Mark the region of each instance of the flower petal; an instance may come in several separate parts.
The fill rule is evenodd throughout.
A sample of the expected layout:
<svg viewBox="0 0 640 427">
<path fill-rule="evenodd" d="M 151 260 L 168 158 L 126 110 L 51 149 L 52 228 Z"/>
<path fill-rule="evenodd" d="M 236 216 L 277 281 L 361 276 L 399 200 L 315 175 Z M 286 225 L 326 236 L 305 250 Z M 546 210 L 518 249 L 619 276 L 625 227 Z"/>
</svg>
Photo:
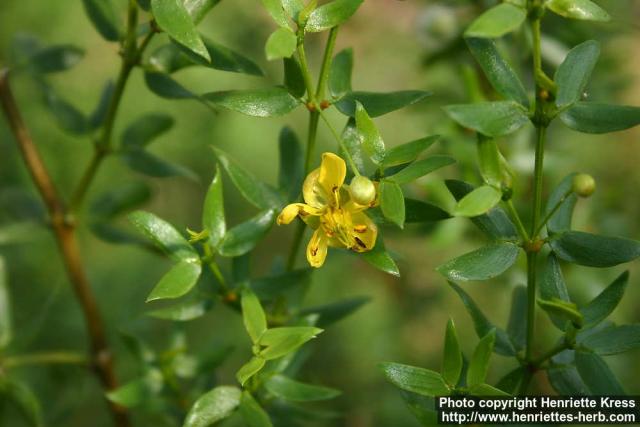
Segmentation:
<svg viewBox="0 0 640 427">
<path fill-rule="evenodd" d="M 330 195 L 330 199 L 333 206 L 339 206 L 338 197 L 339 191 L 343 184 L 346 176 L 346 165 L 343 159 L 332 153 L 327 152 L 322 155 L 322 159 L 318 181 L 325 191 L 327 195 Z"/>
<path fill-rule="evenodd" d="M 323 188 L 320 184 L 318 179 L 320 174 L 320 169 L 318 168 L 309 173 L 304 182 L 302 191 L 304 200 L 307 205 L 320 209 L 325 208 L 328 204 L 328 196 Z"/>
<path fill-rule="evenodd" d="M 318 268 L 323 265 L 327 255 L 328 247 L 327 237 L 321 229 L 319 229 L 314 232 L 308 245 L 306 254 L 309 264 L 313 267 Z"/>
<path fill-rule="evenodd" d="M 365 214 L 361 212 L 357 212 L 352 214 L 353 227 L 352 231 L 352 235 L 356 243 L 351 249 L 356 252 L 363 252 L 370 251 L 375 245 L 377 234 L 377 227 L 373 221 Z"/>
<path fill-rule="evenodd" d="M 285 224 L 289 224 L 291 222 L 299 215 L 303 220 L 310 215 L 313 216 L 319 216 L 322 212 L 318 209 L 308 205 L 301 203 L 294 203 L 286 206 L 279 215 L 277 219 L 277 225 Z"/>
</svg>

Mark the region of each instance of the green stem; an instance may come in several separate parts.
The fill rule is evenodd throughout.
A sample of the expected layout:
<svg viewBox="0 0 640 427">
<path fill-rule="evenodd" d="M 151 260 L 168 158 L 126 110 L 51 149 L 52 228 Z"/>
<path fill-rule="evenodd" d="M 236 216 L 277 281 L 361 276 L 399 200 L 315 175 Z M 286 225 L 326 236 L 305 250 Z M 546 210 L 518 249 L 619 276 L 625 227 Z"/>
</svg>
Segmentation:
<svg viewBox="0 0 640 427">
<path fill-rule="evenodd" d="M 341 138 L 324 113 L 321 110 L 319 113 L 325 123 L 336 140 L 343 153 L 346 158 L 350 168 L 355 176 L 359 176 L 360 174 L 356 164 L 351 155 L 345 146 Z"/>
<path fill-rule="evenodd" d="M 542 230 L 542 229 L 559 209 L 567 198 L 573 193 L 573 189 L 571 188 L 560 198 L 556 204 L 546 215 L 538 225 L 534 233 L 534 235 L 538 236 Z"/>
<path fill-rule="evenodd" d="M 536 367 L 540 367 L 543 363 L 549 359 L 565 350 L 570 348 L 564 340 L 554 347 L 539 357 L 531 361 L 531 364 Z"/>
<path fill-rule="evenodd" d="M 207 242 L 203 242 L 203 249 L 205 257 L 204 258 L 211 271 L 214 275 L 221 286 L 225 293 L 229 291 L 226 281 L 219 268 L 219 267 L 214 258 L 214 255 L 210 246 Z"/>
<path fill-rule="evenodd" d="M 60 364 L 83 365 L 89 365 L 89 360 L 87 356 L 83 354 L 63 351 L 55 351 L 57 352 L 52 352 L 28 354 L 9 357 L 0 362 L 1 366 L 8 369 L 36 365 Z"/>
<path fill-rule="evenodd" d="M 117 115 L 127 82 L 133 69 L 138 64 L 142 54 L 155 34 L 154 30 L 148 33 L 139 46 L 137 46 L 137 39 L 138 9 L 135 0 L 130 0 L 129 6 L 127 34 L 124 41 L 121 66 L 107 110 L 100 134 L 94 144 L 94 154 L 72 195 L 69 207 L 69 212 L 76 212 L 81 206 L 91 185 L 92 184 L 103 161 L 112 150 L 111 143 L 113 131 Z"/>
<path fill-rule="evenodd" d="M 523 244 L 529 241 L 529 236 L 523 223 L 520 217 L 511 200 L 507 200 L 505 204 L 510 215 L 514 221 L 519 234 Z"/>
<path fill-rule="evenodd" d="M 309 100 L 315 108 L 316 104 L 315 91 L 311 75 L 309 69 L 308 63 L 304 46 L 304 35 L 298 37 L 298 41 L 297 50 L 302 73 Z"/>
<path fill-rule="evenodd" d="M 534 181 L 534 185 L 533 189 L 534 193 L 533 218 L 531 230 L 531 238 L 535 239 L 540 228 L 540 220 L 542 204 L 543 180 L 544 152 L 546 133 L 546 127 L 542 126 L 537 126 L 537 136 L 535 156 Z"/>
<path fill-rule="evenodd" d="M 320 75 L 319 76 L 316 94 L 316 99 L 322 101 L 325 96 L 325 91 L 329 75 L 332 59 L 334 49 L 339 27 L 333 27 L 329 33 L 321 67 Z"/>
</svg>

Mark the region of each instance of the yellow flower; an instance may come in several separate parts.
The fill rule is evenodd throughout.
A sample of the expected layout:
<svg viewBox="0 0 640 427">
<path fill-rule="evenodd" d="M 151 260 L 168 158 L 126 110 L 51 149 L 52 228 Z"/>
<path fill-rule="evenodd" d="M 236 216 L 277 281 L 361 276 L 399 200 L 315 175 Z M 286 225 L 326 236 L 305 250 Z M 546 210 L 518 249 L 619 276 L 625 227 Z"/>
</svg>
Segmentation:
<svg viewBox="0 0 640 427">
<path fill-rule="evenodd" d="M 306 253 L 309 264 L 313 267 L 322 267 L 329 247 L 345 248 L 358 252 L 365 252 L 371 250 L 375 245 L 377 234 L 377 228 L 374 223 L 363 211 L 376 203 L 375 199 L 370 206 L 361 205 L 353 201 L 348 190 L 343 186 L 346 174 L 346 166 L 343 159 L 333 153 L 323 153 L 321 167 L 313 171 L 306 177 L 303 186 L 303 196 L 305 203 L 296 203 L 286 206 L 279 215 L 277 220 L 278 224 L 289 224 L 298 216 L 308 225 L 315 230 L 307 247 Z"/>
</svg>

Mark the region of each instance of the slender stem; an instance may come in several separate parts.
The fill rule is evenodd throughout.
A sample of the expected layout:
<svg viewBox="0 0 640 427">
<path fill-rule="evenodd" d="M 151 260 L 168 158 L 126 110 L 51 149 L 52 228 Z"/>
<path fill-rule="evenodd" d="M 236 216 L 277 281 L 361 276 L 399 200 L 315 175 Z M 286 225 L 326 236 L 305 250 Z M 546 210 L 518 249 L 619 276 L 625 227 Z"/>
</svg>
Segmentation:
<svg viewBox="0 0 640 427">
<path fill-rule="evenodd" d="M 142 41 L 138 48 L 136 35 L 137 27 L 137 6 L 134 0 L 130 0 L 129 9 L 127 35 L 124 42 L 121 67 L 116 82 L 107 110 L 100 134 L 94 144 L 94 154 L 72 195 L 69 207 L 70 212 L 76 212 L 81 206 L 91 185 L 92 184 L 103 161 L 112 150 L 111 143 L 113 131 L 117 115 L 127 82 L 132 71 L 139 62 L 141 56 L 155 34 L 155 31 L 151 30 Z"/>
<path fill-rule="evenodd" d="M 540 228 L 540 220 L 542 204 L 543 182 L 544 151 L 546 134 L 546 127 L 542 126 L 537 126 L 537 136 L 535 156 L 534 181 L 534 185 L 533 189 L 534 193 L 533 218 L 531 230 L 531 237 L 535 239 Z"/>
<path fill-rule="evenodd" d="M 313 155 L 315 151 L 317 132 L 319 120 L 319 113 L 316 111 L 310 111 L 309 118 L 309 122 L 307 138 L 307 144 L 305 157 L 304 174 L 306 176 L 310 172 Z M 298 221 L 292 242 L 291 249 L 288 256 L 287 263 L 287 270 L 289 271 L 293 270 L 302 241 L 306 226 L 304 222 Z"/>
<path fill-rule="evenodd" d="M 23 120 L 10 88 L 8 71 L 0 73 L 0 101 L 27 168 L 47 208 L 53 230 L 73 289 L 83 312 L 90 340 L 93 367 L 105 390 L 112 390 L 118 387 L 111 351 L 108 345 L 101 315 L 84 270 L 76 235 L 75 224 L 70 220 L 48 172 Z M 130 425 L 127 414 L 124 408 L 109 402 L 115 424 L 120 427 L 126 427 Z"/>
<path fill-rule="evenodd" d="M 55 351 L 57 352 L 52 352 L 28 354 L 8 357 L 2 361 L 0 363 L 3 367 L 8 369 L 34 365 L 59 364 L 82 365 L 88 365 L 90 362 L 84 354 L 62 351 Z"/>
<path fill-rule="evenodd" d="M 316 101 L 315 95 L 315 91 L 311 75 L 309 69 L 308 63 L 304 46 L 304 37 L 299 35 L 298 41 L 297 50 L 302 73 L 309 100 L 315 107 Z"/>
<path fill-rule="evenodd" d="M 322 64 L 317 86 L 316 99 L 322 101 L 325 96 L 325 91 L 329 75 L 330 68 L 332 60 L 332 57 L 339 28 L 340 27 L 333 27 L 330 31 L 328 37 L 326 47 L 324 52 Z"/>
<path fill-rule="evenodd" d="M 540 367 L 544 362 L 556 355 L 569 348 L 570 348 L 564 340 L 542 355 L 535 359 L 531 361 L 531 364 L 536 367 Z"/>
<path fill-rule="evenodd" d="M 320 115 L 327 126 L 336 140 L 340 148 L 341 148 L 354 175 L 359 176 L 360 174 L 358 169 L 351 155 L 347 149 L 344 145 L 342 139 L 330 122 L 324 113 L 320 111 Z"/>
<path fill-rule="evenodd" d="M 571 188 L 561 197 L 555 205 L 546 215 L 538 225 L 536 231 L 535 229 L 534 235 L 538 236 L 542 230 L 542 229 L 554 215 L 562 205 L 567 198 L 573 193 L 573 189 Z"/>
<path fill-rule="evenodd" d="M 525 243 L 529 241 L 529 236 L 520 217 L 511 200 L 507 200 L 505 204 L 510 215 L 514 221 L 522 242 Z"/>
</svg>

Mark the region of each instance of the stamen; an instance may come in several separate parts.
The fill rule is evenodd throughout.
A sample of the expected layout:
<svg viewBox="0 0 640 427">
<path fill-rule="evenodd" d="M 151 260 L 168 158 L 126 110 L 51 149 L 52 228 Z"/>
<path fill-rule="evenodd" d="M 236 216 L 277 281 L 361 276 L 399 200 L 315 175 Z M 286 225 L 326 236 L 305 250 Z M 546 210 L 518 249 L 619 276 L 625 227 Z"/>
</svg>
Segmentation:
<svg viewBox="0 0 640 427">
<path fill-rule="evenodd" d="M 317 246 L 316 248 L 312 248 L 311 251 L 312 256 L 316 256 L 317 252 L 319 248 Z"/>
<path fill-rule="evenodd" d="M 366 245 L 360 238 L 356 237 L 355 238 L 356 243 L 362 248 L 365 249 L 368 247 Z"/>
</svg>

